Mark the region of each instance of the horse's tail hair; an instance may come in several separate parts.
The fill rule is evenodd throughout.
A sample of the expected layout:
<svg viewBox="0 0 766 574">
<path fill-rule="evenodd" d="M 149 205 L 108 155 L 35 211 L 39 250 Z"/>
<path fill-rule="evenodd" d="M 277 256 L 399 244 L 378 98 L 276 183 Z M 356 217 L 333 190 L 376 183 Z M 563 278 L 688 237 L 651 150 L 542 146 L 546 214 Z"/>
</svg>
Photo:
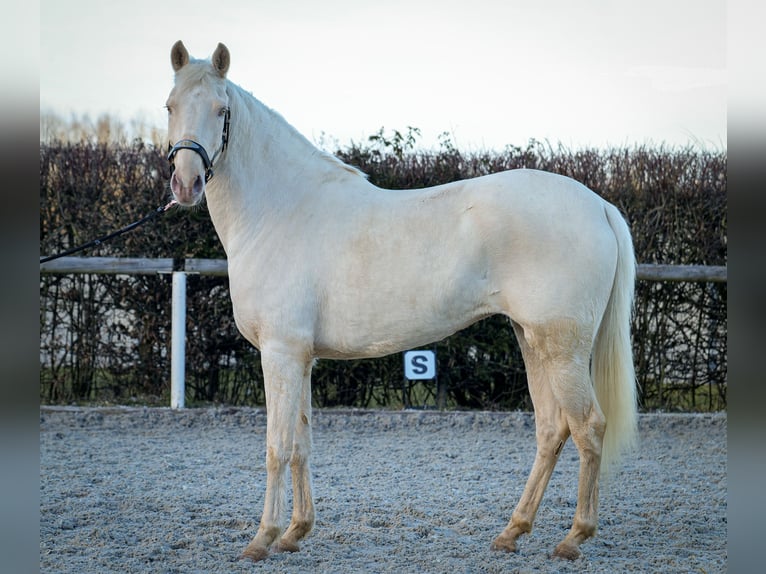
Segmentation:
<svg viewBox="0 0 766 574">
<path fill-rule="evenodd" d="M 610 297 L 595 340 L 592 359 L 592 373 L 596 397 L 606 419 L 606 429 L 603 442 L 601 468 L 606 471 L 626 451 L 635 445 L 637 437 L 637 396 L 630 330 L 635 285 L 636 263 L 630 231 L 625 220 L 614 206 L 607 204 L 605 208 L 607 219 L 615 235 L 618 246 L 617 266 Z"/>
</svg>

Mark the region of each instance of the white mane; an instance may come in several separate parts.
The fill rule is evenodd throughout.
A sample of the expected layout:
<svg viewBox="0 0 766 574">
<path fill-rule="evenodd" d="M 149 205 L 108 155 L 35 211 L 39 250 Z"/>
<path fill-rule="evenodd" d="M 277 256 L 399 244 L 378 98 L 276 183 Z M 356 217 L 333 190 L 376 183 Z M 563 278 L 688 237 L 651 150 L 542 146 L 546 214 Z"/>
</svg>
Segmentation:
<svg viewBox="0 0 766 574">
<path fill-rule="evenodd" d="M 279 139 L 281 143 L 292 148 L 299 148 L 300 153 L 308 157 L 320 159 L 328 165 L 339 169 L 348 174 L 365 179 L 369 178 L 363 171 L 344 162 L 333 154 L 318 148 L 296 129 L 278 112 L 264 104 L 251 93 L 227 79 L 227 90 L 230 96 L 235 96 L 236 106 L 243 105 L 255 113 L 253 117 L 259 115 L 264 118 L 260 125 L 270 127 L 270 133 L 266 136 L 274 140 Z M 246 119 L 233 117 L 232 122 L 232 129 L 237 129 L 237 121 Z M 259 133 L 255 131 L 251 133 Z"/>
</svg>

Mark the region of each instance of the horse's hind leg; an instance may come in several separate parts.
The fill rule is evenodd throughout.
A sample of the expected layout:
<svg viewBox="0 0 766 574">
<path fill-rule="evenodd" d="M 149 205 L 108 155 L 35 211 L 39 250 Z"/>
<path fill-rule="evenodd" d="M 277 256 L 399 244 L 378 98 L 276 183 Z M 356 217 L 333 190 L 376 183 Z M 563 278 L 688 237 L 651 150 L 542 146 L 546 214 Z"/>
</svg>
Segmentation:
<svg viewBox="0 0 766 574">
<path fill-rule="evenodd" d="M 592 342 L 592 332 L 588 327 L 568 321 L 560 321 L 530 330 L 525 329 L 521 337 L 525 360 L 533 369 L 530 384 L 538 428 L 538 455 L 525 491 L 509 526 L 529 527 L 566 436 L 571 433 L 580 456 L 577 508 L 571 530 L 565 538 L 554 550 L 553 556 L 572 560 L 580 556 L 579 545 L 586 539 L 594 535 L 597 527 L 598 485 L 603 439 L 606 425 L 604 416 L 598 404 L 590 377 L 589 364 Z"/>
<path fill-rule="evenodd" d="M 577 505 L 572 528 L 562 542 L 554 549 L 553 556 L 573 560 L 580 556 L 579 544 L 596 533 L 598 517 L 598 487 L 603 439 L 606 426 L 604 416 L 589 386 L 591 399 L 588 404 L 575 408 L 567 408 L 567 420 L 580 456 L 580 464 Z"/>
<path fill-rule="evenodd" d="M 514 328 L 524 357 L 530 394 L 533 403 L 535 415 L 537 450 L 533 466 L 522 495 L 506 528 L 492 543 L 491 549 L 513 552 L 517 550 L 517 539 L 523 534 L 531 532 L 535 517 L 545 490 L 555 466 L 560 452 L 569 436 L 569 431 L 566 418 L 555 397 L 549 378 L 549 366 L 544 363 L 538 353 L 533 351 L 528 344 L 520 327 L 514 323 Z"/>
</svg>

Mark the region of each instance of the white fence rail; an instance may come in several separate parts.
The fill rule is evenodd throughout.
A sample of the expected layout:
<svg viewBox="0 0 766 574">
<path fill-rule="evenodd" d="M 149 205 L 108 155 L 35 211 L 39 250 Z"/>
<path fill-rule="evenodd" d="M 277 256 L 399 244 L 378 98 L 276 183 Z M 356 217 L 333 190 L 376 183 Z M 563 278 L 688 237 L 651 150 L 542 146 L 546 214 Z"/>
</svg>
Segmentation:
<svg viewBox="0 0 766 574">
<path fill-rule="evenodd" d="M 227 272 L 227 261 L 223 259 L 201 259 L 193 258 L 177 260 L 170 258 L 147 259 L 143 258 L 91 257 L 64 257 L 41 265 L 40 269 L 41 273 L 56 273 L 60 274 L 79 273 L 118 274 L 145 274 L 183 272 L 196 274 L 226 276 Z M 656 281 L 727 282 L 727 266 L 639 264 L 636 277 L 640 280 Z"/>
</svg>

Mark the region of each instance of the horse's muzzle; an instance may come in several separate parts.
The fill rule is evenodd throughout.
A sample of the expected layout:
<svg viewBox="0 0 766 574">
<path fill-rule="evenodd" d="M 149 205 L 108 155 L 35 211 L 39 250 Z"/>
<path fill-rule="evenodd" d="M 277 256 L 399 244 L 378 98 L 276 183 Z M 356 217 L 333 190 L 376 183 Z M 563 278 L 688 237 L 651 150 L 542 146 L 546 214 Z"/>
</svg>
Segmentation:
<svg viewBox="0 0 766 574">
<path fill-rule="evenodd" d="M 189 178 L 191 182 L 184 182 L 177 170 L 172 173 L 170 184 L 174 198 L 183 206 L 192 206 L 197 204 L 202 198 L 204 192 L 205 184 L 203 177 L 199 174 Z"/>
</svg>

